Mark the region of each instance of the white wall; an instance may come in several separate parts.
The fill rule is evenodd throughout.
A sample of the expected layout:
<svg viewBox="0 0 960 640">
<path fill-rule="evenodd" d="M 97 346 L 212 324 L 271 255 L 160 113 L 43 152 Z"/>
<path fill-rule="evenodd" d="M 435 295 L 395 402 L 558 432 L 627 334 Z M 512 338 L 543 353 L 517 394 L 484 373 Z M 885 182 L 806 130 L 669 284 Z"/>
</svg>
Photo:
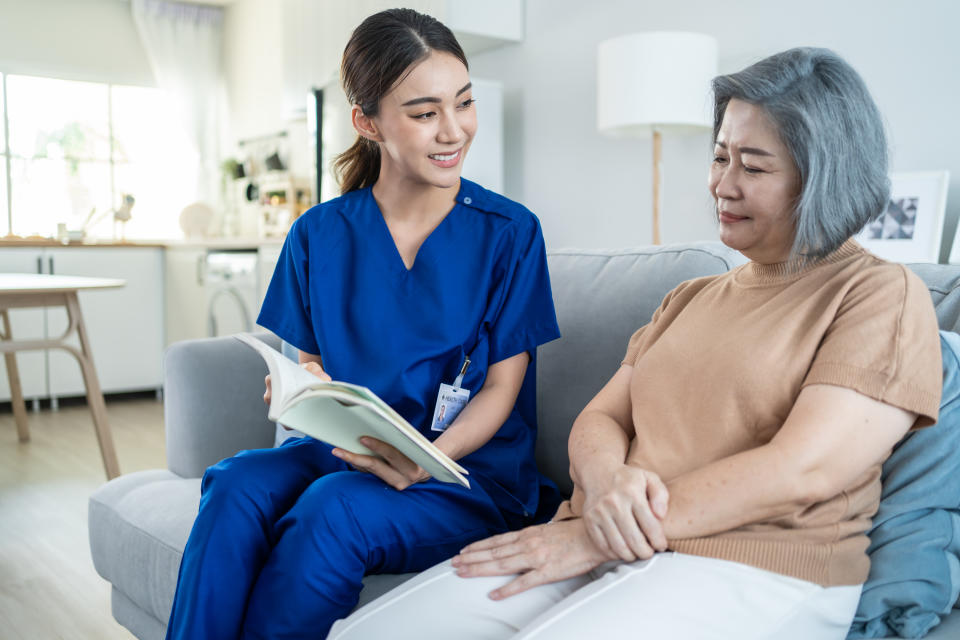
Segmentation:
<svg viewBox="0 0 960 640">
<path fill-rule="evenodd" d="M 793 46 L 828 46 L 844 56 L 863 76 L 887 121 L 893 171 L 949 169 L 952 173 L 943 248 L 948 251 L 960 211 L 960 40 L 960 3 L 950 0 L 810 0 L 800 3 L 777 0 L 744 0 L 722 3 L 705 0 L 644 1 L 630 0 L 526 0 L 525 42 L 473 56 L 470 69 L 474 75 L 501 80 L 505 85 L 506 194 L 523 202 L 541 217 L 548 246 L 617 247 L 649 243 L 651 236 L 651 142 L 607 138 L 596 132 L 596 50 L 598 42 L 621 34 L 652 30 L 691 30 L 718 37 L 721 73 L 733 72 L 762 57 Z M 705 182 L 711 137 L 705 134 L 686 138 L 665 137 L 662 239 L 664 243 L 716 238 Z"/>
<path fill-rule="evenodd" d="M 224 15 L 224 65 L 230 114 L 230 129 L 233 137 L 241 139 L 275 133 L 284 128 L 282 108 L 283 88 L 283 41 L 282 16 L 278 0 L 242 0 L 226 7 Z"/>
<path fill-rule="evenodd" d="M 134 26 L 129 0 L 0 0 L 0 72 L 78 80 L 147 86 L 156 86 L 144 49 Z"/>
</svg>

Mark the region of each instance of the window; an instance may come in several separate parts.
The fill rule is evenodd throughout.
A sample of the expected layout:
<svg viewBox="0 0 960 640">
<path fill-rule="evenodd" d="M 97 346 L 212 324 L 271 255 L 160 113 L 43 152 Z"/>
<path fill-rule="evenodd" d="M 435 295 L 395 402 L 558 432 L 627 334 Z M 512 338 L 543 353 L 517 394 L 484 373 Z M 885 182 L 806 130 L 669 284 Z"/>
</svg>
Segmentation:
<svg viewBox="0 0 960 640">
<path fill-rule="evenodd" d="M 58 223 L 72 230 L 85 229 L 88 237 L 109 238 L 119 234 L 112 215 L 128 193 L 136 199 L 130 220 L 123 232 L 127 238 L 160 238 L 178 235 L 178 212 L 193 199 L 199 157 L 179 123 L 169 98 L 161 90 L 15 75 L 6 75 L 6 113 L 2 115 L 9 131 L 9 145 L 4 152 L 10 184 L 10 232 L 20 236 L 56 236 Z"/>
<path fill-rule="evenodd" d="M 0 73 L 0 171 L 3 171 L 0 175 L 0 228 L 5 236 L 12 233 L 8 212 L 7 181 L 9 173 L 8 160 L 8 153 L 6 143 L 6 135 L 4 123 L 6 122 L 5 109 L 5 79 L 4 74 Z"/>
</svg>

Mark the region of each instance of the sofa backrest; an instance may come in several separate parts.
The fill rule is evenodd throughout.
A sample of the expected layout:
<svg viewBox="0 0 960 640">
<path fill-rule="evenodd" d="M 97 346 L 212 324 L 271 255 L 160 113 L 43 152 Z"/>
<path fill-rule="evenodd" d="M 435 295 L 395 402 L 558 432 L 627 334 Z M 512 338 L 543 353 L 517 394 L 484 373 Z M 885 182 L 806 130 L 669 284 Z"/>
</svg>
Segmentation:
<svg viewBox="0 0 960 640">
<path fill-rule="evenodd" d="M 721 273 L 745 261 L 742 255 L 716 241 L 610 251 L 594 250 L 560 250 L 547 253 L 555 306 L 562 338 L 538 348 L 537 377 L 538 429 L 537 462 L 541 471 L 556 482 L 565 495 L 573 490 L 568 471 L 567 439 L 574 420 L 586 404 L 619 368 L 629 339 L 634 331 L 648 322 L 666 294 L 684 280 Z"/>
<path fill-rule="evenodd" d="M 746 261 L 743 256 L 718 242 L 705 242 L 613 251 L 561 250 L 547 253 L 555 305 L 562 338 L 538 349 L 537 378 L 538 426 L 537 462 L 540 470 L 554 480 L 567 496 L 572 489 L 566 440 L 574 420 L 582 409 L 619 368 L 631 333 L 648 322 L 665 295 L 683 280 L 721 273 Z M 941 329 L 960 331 L 960 266 L 911 263 L 910 267 L 925 282 L 930 290 Z"/>
<path fill-rule="evenodd" d="M 930 291 L 936 312 L 940 329 L 956 332 L 960 332 L 960 266 L 954 265 L 924 264 L 911 264 L 907 265 L 924 281 Z"/>
</svg>

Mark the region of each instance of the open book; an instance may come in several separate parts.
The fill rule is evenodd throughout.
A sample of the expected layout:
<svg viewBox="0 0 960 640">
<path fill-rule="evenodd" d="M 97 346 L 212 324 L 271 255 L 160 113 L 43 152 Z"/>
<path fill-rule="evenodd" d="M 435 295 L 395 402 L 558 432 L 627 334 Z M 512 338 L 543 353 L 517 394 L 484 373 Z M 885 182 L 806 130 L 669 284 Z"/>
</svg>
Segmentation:
<svg viewBox="0 0 960 640">
<path fill-rule="evenodd" d="M 365 387 L 338 381 L 325 381 L 308 372 L 265 343 L 247 334 L 236 334 L 235 337 L 257 351 L 266 362 L 271 378 L 272 395 L 268 413 L 269 420 L 281 423 L 334 446 L 358 454 L 377 455 L 358 441 L 360 437 L 369 436 L 390 444 L 424 469 L 433 477 L 444 482 L 458 483 L 469 488 L 468 471 L 452 460 L 374 393 Z"/>
</svg>

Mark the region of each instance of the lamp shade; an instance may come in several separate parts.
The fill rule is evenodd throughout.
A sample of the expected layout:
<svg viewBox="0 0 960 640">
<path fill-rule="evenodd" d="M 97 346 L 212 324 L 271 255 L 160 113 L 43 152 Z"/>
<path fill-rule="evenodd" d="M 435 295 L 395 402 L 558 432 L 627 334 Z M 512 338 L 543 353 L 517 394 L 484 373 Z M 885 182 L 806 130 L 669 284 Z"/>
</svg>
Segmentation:
<svg viewBox="0 0 960 640">
<path fill-rule="evenodd" d="M 654 128 L 697 131 L 712 127 L 712 106 L 710 98 L 710 82 L 717 73 L 717 42 L 712 36 L 687 32 L 650 32 L 627 35 L 603 41 L 598 48 L 598 67 L 597 108 L 598 128 L 601 132 L 617 136 L 645 136 Z"/>
</svg>

